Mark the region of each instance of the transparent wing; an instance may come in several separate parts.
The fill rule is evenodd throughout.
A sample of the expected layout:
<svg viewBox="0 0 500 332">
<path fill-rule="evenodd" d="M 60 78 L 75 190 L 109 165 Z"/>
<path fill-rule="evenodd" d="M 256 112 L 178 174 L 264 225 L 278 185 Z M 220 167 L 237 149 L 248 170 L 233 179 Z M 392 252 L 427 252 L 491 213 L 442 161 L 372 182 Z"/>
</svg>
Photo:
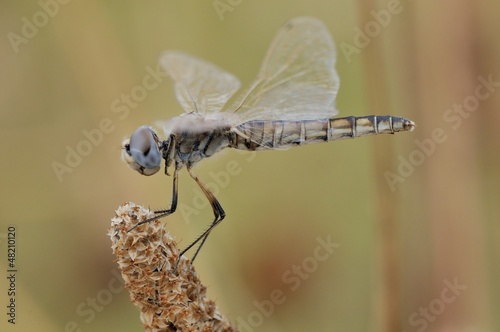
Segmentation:
<svg viewBox="0 0 500 332">
<path fill-rule="evenodd" d="M 174 86 L 177 99 L 183 108 L 187 113 L 194 112 L 198 113 L 215 112 L 220 111 L 227 101 L 240 86 L 239 80 L 234 76 L 210 63 L 187 54 L 176 51 L 166 51 L 160 57 L 160 63 L 164 69 L 174 82 Z"/>
<path fill-rule="evenodd" d="M 279 30 L 266 55 L 256 80 L 227 110 L 238 113 L 242 121 L 257 120 L 302 120 L 333 117 L 337 112 L 334 104 L 339 85 L 339 79 L 334 67 L 336 57 L 334 44 L 329 33 L 323 23 L 315 18 L 299 17 L 290 21 Z"/>
</svg>

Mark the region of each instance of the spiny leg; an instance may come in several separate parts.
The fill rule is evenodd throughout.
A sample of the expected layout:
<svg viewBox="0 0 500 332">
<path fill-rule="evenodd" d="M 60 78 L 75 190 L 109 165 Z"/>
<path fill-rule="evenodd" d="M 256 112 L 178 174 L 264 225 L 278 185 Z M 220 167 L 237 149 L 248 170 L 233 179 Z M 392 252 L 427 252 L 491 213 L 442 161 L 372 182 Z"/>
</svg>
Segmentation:
<svg viewBox="0 0 500 332">
<path fill-rule="evenodd" d="M 222 207 L 211 191 L 208 188 L 192 171 L 190 167 L 186 167 L 190 175 L 196 182 L 199 186 L 207 198 L 210 203 L 212 207 L 215 219 L 214 220 L 207 230 L 206 230 L 195 240 L 182 251 L 179 257 L 183 256 L 184 254 L 200 241 L 201 242 L 196 251 L 191 261 L 193 262 L 207 238 L 210 233 L 225 217 L 225 213 Z"/>
<path fill-rule="evenodd" d="M 155 211 L 153 212 L 157 215 L 155 217 L 144 220 L 140 222 L 127 231 L 128 232 L 132 231 L 132 230 L 141 225 L 147 223 L 156 219 L 164 217 L 169 215 L 175 212 L 177 206 L 178 194 L 178 174 L 179 170 L 176 166 L 176 169 L 174 170 L 173 179 L 173 188 L 172 199 L 170 208 L 166 210 L 161 210 Z"/>
</svg>

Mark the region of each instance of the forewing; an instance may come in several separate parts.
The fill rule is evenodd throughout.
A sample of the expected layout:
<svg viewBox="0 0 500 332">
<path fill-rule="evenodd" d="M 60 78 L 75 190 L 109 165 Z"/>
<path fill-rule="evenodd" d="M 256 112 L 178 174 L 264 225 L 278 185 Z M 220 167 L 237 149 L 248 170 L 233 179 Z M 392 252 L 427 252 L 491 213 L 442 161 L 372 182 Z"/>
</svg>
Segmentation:
<svg viewBox="0 0 500 332">
<path fill-rule="evenodd" d="M 174 82 L 174 86 L 177 99 L 185 111 L 189 113 L 194 112 L 198 113 L 215 112 L 220 111 L 227 101 L 240 86 L 239 80 L 231 74 L 210 63 L 190 55 L 176 51 L 169 51 L 162 53 L 160 59 L 160 63 L 164 69 Z"/>
<path fill-rule="evenodd" d="M 315 18 L 302 17 L 291 20 L 279 30 L 266 55 L 256 80 L 235 102 L 228 110 L 239 113 L 242 121 L 256 120 L 302 120 L 333 117 L 337 112 L 334 104 L 339 85 L 339 79 L 334 67 L 335 63 L 335 47 L 330 35 L 323 23 Z"/>
</svg>

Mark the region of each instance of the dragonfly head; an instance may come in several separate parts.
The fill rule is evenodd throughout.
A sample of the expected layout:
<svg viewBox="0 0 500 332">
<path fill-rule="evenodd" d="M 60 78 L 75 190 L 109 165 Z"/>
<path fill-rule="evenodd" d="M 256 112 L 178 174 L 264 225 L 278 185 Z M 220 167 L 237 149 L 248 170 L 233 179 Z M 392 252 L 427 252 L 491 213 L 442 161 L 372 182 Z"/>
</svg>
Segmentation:
<svg viewBox="0 0 500 332">
<path fill-rule="evenodd" d="M 130 168 L 139 172 L 140 174 L 148 176 L 155 174 L 159 171 L 162 158 L 162 154 L 161 147 L 162 143 L 154 131 L 149 126 L 142 126 L 134 131 L 130 138 L 125 139 L 122 143 L 122 158 Z"/>
</svg>

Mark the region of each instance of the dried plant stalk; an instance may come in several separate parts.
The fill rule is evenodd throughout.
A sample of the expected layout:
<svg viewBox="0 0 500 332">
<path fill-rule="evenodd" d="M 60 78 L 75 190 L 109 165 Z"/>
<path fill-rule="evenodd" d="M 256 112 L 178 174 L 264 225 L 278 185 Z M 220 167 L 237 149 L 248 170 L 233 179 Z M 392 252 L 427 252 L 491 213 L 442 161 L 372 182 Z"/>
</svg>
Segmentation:
<svg viewBox="0 0 500 332">
<path fill-rule="evenodd" d="M 140 226 L 127 234 L 127 231 L 139 222 L 155 216 L 153 212 L 141 206 L 130 203 L 125 203 L 116 210 L 116 216 L 112 218 L 111 227 L 108 234 L 112 242 L 112 249 L 117 258 L 118 264 L 125 282 L 125 287 L 129 290 L 131 300 L 140 309 L 140 318 L 144 325 L 146 331 L 237 331 L 230 324 L 228 320 L 220 314 L 215 303 L 206 297 L 206 287 L 202 285 L 190 261 L 182 256 L 175 272 L 173 269 L 179 256 L 179 250 L 174 240 L 157 219 Z"/>
</svg>

